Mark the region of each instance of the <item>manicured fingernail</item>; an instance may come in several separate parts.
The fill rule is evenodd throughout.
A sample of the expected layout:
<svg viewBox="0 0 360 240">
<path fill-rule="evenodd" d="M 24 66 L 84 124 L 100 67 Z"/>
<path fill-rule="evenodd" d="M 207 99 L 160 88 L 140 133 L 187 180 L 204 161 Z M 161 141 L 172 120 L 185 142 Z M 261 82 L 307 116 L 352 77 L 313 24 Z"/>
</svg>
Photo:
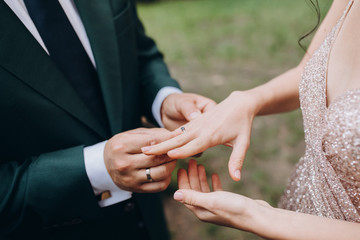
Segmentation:
<svg viewBox="0 0 360 240">
<path fill-rule="evenodd" d="M 183 193 L 179 191 L 177 191 L 173 194 L 175 195 L 173 196 L 175 200 L 180 201 L 184 200 L 183 199 Z"/>
<path fill-rule="evenodd" d="M 236 179 L 240 180 L 241 176 L 240 170 L 236 170 L 234 174 Z"/>
<path fill-rule="evenodd" d="M 177 152 L 177 150 L 176 149 L 168 151 L 168 155 L 175 155 Z"/>
<path fill-rule="evenodd" d="M 198 111 L 194 112 L 192 112 L 189 116 L 190 119 L 193 119 L 200 115 L 200 112 Z"/>
<path fill-rule="evenodd" d="M 141 148 L 142 152 L 147 152 L 151 150 L 151 147 L 149 146 L 145 146 L 147 147 L 143 147 Z"/>
</svg>

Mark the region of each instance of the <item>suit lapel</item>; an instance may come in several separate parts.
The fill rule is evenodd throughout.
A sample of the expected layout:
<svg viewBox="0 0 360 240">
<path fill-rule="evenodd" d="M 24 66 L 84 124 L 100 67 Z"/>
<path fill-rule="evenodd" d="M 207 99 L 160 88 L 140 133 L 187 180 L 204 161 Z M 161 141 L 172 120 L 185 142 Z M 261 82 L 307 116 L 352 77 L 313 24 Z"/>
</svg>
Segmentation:
<svg viewBox="0 0 360 240">
<path fill-rule="evenodd" d="M 90 128 L 103 137 L 107 136 L 107 132 L 105 127 L 101 125 L 88 109 L 85 104 L 76 93 L 68 82 L 62 75 L 46 53 L 26 28 L 8 6 L 2 1 L 0 1 L 0 56 L 0 66 L 10 72 L 19 79 L 61 108 L 85 124 Z"/>
<path fill-rule="evenodd" d="M 113 134 L 122 131 L 122 119 L 123 115 L 122 110 L 122 89 L 120 63 L 118 52 L 118 46 L 116 34 L 114 27 L 113 17 L 110 4 L 108 0 L 74 0 L 88 36 L 94 56 L 102 90 L 108 115 L 111 130 Z"/>
</svg>

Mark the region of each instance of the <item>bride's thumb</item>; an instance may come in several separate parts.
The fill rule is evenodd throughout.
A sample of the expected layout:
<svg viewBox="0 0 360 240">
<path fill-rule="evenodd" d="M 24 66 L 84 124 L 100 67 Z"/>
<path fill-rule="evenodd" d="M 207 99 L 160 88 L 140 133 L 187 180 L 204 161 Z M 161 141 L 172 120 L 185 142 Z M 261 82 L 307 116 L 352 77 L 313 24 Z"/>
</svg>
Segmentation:
<svg viewBox="0 0 360 240">
<path fill-rule="evenodd" d="M 237 142 L 233 145 L 233 149 L 229 160 L 228 166 L 230 175 L 234 181 L 239 181 L 241 178 L 241 171 L 246 153 L 247 150 L 250 144 L 246 141 L 240 141 L 242 142 Z"/>
<path fill-rule="evenodd" d="M 206 193 L 198 192 L 193 190 L 187 189 L 180 189 L 175 192 L 173 197 L 174 197 L 175 200 L 188 205 L 198 207 L 204 207 L 206 208 L 207 201 L 206 200 Z"/>
</svg>

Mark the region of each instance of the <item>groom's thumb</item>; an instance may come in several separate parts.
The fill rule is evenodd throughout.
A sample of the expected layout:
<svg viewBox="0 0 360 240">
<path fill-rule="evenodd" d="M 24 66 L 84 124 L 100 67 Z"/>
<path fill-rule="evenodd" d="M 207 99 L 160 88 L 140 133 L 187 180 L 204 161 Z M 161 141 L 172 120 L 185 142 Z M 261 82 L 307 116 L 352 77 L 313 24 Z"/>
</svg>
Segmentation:
<svg viewBox="0 0 360 240">
<path fill-rule="evenodd" d="M 195 102 L 189 99 L 187 99 L 180 104 L 179 109 L 181 113 L 185 118 L 188 121 L 190 121 L 194 119 L 201 114 L 201 112 L 197 107 Z"/>
</svg>

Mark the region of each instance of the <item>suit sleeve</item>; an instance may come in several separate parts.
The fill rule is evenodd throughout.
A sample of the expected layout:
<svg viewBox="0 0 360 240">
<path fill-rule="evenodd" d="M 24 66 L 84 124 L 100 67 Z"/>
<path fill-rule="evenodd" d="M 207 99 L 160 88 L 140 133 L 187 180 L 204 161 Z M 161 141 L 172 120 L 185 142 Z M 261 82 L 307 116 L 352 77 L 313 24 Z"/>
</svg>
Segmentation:
<svg viewBox="0 0 360 240">
<path fill-rule="evenodd" d="M 142 105 L 144 113 L 148 120 L 155 122 L 151 111 L 152 104 L 157 94 L 161 88 L 168 86 L 175 87 L 180 89 L 178 82 L 171 77 L 169 73 L 168 69 L 163 59 L 163 55 L 158 49 L 153 39 L 152 39 L 145 34 L 144 27 L 138 16 L 136 11 L 136 7 L 134 1 L 132 1 L 132 9 L 136 24 L 137 44 L 138 59 L 139 65 L 139 70 L 141 85 L 142 95 L 144 96 Z"/>
<path fill-rule="evenodd" d="M 59 226 L 66 224 L 72 224 L 84 221 L 90 221 L 99 217 L 94 215 L 100 214 L 100 209 L 86 174 L 83 157 L 83 146 L 79 146 L 63 150 L 44 154 L 37 157 L 29 158 L 21 162 L 11 161 L 0 165 L 1 186 L 0 189 L 0 236 L 18 234 L 30 231 L 38 231 Z"/>
</svg>

